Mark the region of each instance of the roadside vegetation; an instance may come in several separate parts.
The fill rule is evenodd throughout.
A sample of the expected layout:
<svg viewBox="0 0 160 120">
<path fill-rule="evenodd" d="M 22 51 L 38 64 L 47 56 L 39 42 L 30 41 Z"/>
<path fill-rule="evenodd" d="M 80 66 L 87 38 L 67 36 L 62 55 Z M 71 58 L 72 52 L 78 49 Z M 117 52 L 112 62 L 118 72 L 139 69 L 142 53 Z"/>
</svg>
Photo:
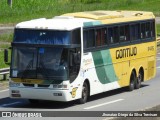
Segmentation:
<svg viewBox="0 0 160 120">
<path fill-rule="evenodd" d="M 160 36 L 160 24 L 157 24 L 157 28 L 156 26 L 157 31 L 157 35 Z"/>
<path fill-rule="evenodd" d="M 155 15 L 160 16 L 159 9 L 160 0 L 113 0 L 53 0 L 43 0 L 45 1 L 39 0 L 12 0 L 13 2 L 12 8 L 10 8 L 7 4 L 7 0 L 0 0 L 0 24 L 16 23 L 21 21 L 28 20 L 35 18 L 45 17 L 50 18 L 51 18 L 56 15 L 58 15 L 69 12 L 85 11 L 98 10 L 137 10 L 150 11 L 154 12 Z"/>
</svg>

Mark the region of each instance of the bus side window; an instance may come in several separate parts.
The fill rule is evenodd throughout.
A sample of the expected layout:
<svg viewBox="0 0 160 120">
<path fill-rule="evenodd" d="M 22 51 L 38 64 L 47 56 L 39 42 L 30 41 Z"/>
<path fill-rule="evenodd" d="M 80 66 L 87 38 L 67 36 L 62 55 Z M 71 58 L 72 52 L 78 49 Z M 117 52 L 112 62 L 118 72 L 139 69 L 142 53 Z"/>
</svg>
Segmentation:
<svg viewBox="0 0 160 120">
<path fill-rule="evenodd" d="M 145 33 L 147 34 L 145 34 L 146 38 L 150 38 L 151 36 L 151 26 L 150 22 L 147 22 L 146 25 L 146 29 Z"/>
<path fill-rule="evenodd" d="M 87 48 L 87 43 L 88 35 L 88 31 L 86 30 L 84 30 L 83 35 L 83 47 L 86 48 Z"/>
<path fill-rule="evenodd" d="M 110 44 L 118 43 L 119 41 L 119 37 L 118 32 L 119 34 L 118 27 L 117 26 L 115 27 L 108 28 L 108 39 Z"/>
<path fill-rule="evenodd" d="M 151 22 L 151 37 L 155 37 L 155 22 L 153 22 L 155 21 Z"/>
<path fill-rule="evenodd" d="M 140 33 L 139 35 L 140 31 L 140 25 L 138 24 L 132 24 L 130 27 L 130 38 L 132 41 L 140 39 Z M 142 35 L 142 34 L 141 33 L 141 35 Z"/>
<path fill-rule="evenodd" d="M 118 26 L 117 26 L 113 28 L 113 33 L 114 31 L 113 35 L 113 39 L 114 43 L 119 43 L 119 31 Z"/>
<path fill-rule="evenodd" d="M 90 29 L 88 32 L 87 45 L 88 49 L 89 48 L 95 47 L 95 33 L 94 29 Z"/>
<path fill-rule="evenodd" d="M 109 43 L 113 44 L 113 28 L 108 28 L 108 37 Z"/>
<path fill-rule="evenodd" d="M 96 46 L 101 46 L 101 29 L 97 29 L 96 32 Z"/>
<path fill-rule="evenodd" d="M 95 47 L 95 38 L 94 29 L 89 29 L 91 30 L 84 30 L 83 35 L 83 44 L 85 49 Z"/>
<path fill-rule="evenodd" d="M 129 32 L 129 25 L 123 25 L 125 26 L 120 26 L 119 29 L 120 33 L 119 31 L 120 36 L 119 40 L 121 41 L 119 42 L 125 42 L 130 41 L 129 35 L 130 37 Z"/>
<path fill-rule="evenodd" d="M 130 37 L 129 30 L 129 25 L 125 25 L 125 29 L 126 41 L 130 41 Z"/>
<path fill-rule="evenodd" d="M 107 29 L 105 28 L 104 27 L 101 31 L 101 43 L 102 47 L 103 45 L 107 45 Z"/>
<path fill-rule="evenodd" d="M 125 30 L 125 26 L 120 26 L 119 29 L 119 35 L 120 33 L 119 38 L 120 42 L 122 42 L 126 41 L 126 35 Z"/>
<path fill-rule="evenodd" d="M 144 39 L 146 35 L 145 30 L 145 23 L 141 23 L 141 39 Z"/>
</svg>

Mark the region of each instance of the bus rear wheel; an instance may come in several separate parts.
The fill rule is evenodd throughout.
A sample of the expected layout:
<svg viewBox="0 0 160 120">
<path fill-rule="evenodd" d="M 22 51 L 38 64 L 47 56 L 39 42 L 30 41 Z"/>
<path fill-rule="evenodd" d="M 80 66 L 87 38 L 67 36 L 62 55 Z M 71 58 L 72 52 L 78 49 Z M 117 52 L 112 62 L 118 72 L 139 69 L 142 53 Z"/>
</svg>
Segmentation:
<svg viewBox="0 0 160 120">
<path fill-rule="evenodd" d="M 129 92 L 130 91 L 133 91 L 135 87 L 136 80 L 137 78 L 136 79 L 136 74 L 133 70 L 130 77 L 130 83 L 128 87 Z"/>
<path fill-rule="evenodd" d="M 89 95 L 89 88 L 87 83 L 85 81 L 82 88 L 82 95 L 80 99 L 79 98 L 79 103 L 82 104 L 86 103 Z"/>
<path fill-rule="evenodd" d="M 143 80 L 143 73 L 140 71 L 137 78 L 135 86 L 135 89 L 139 89 L 141 87 L 141 83 Z"/>
</svg>

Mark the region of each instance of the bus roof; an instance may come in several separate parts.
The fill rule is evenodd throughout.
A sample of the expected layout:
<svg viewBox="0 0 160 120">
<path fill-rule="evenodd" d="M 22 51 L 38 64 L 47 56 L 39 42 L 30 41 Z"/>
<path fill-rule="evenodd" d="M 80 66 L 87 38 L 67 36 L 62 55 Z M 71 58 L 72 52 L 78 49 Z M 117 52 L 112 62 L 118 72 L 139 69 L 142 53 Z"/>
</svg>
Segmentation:
<svg viewBox="0 0 160 120">
<path fill-rule="evenodd" d="M 16 25 L 16 28 L 22 28 L 39 29 L 46 29 L 65 30 L 70 30 L 84 26 L 91 26 L 105 24 L 117 23 L 121 22 L 125 22 L 141 20 L 154 19 L 155 17 L 152 12 L 136 11 L 108 11 L 100 10 L 98 11 L 90 11 L 82 12 L 70 13 L 64 14 L 60 16 L 57 16 L 51 19 L 48 19 L 44 18 L 38 19 L 22 22 Z"/>
<path fill-rule="evenodd" d="M 109 11 L 100 10 L 96 11 L 88 11 L 84 12 L 70 13 L 65 14 L 62 16 L 72 16 L 76 18 L 85 18 L 94 20 L 96 20 L 91 22 L 93 23 L 96 21 L 96 24 L 109 24 L 114 23 L 126 22 L 142 20 L 153 19 L 155 19 L 155 17 L 152 12 L 138 11 Z M 84 24 L 85 27 L 85 25 L 87 26 L 91 25 L 91 23 L 89 24 Z M 94 24 L 92 24 L 94 25 L 96 25 Z"/>
</svg>

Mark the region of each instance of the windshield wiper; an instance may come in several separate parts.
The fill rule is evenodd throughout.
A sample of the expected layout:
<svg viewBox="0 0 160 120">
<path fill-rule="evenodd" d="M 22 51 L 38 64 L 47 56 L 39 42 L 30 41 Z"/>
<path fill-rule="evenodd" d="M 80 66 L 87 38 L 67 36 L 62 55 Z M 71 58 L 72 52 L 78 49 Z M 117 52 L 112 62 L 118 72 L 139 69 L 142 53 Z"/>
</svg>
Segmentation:
<svg viewBox="0 0 160 120">
<path fill-rule="evenodd" d="M 22 80 L 25 76 L 26 74 L 27 76 L 28 71 L 32 66 L 33 62 L 33 58 L 32 61 L 31 59 L 23 72 L 22 73 L 21 78 Z"/>
</svg>

